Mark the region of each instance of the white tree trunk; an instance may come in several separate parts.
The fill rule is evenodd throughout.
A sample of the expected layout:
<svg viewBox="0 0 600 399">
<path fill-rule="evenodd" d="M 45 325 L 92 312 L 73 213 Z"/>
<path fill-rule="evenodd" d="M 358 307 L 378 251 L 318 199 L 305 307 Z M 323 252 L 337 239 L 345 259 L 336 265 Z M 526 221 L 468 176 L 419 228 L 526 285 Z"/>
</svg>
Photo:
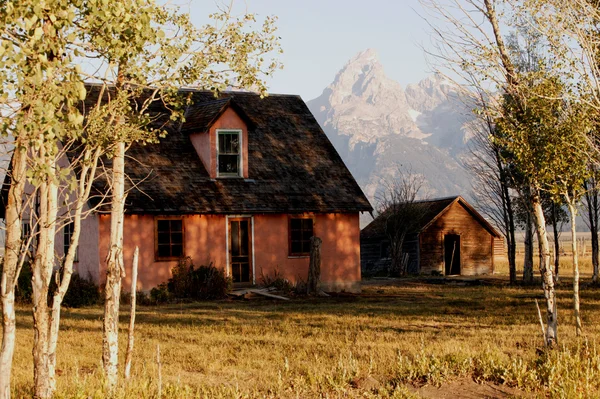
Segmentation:
<svg viewBox="0 0 600 399">
<path fill-rule="evenodd" d="M 136 314 L 136 301 L 137 279 L 138 260 L 139 252 L 139 248 L 136 246 L 133 257 L 132 267 L 131 284 L 131 298 L 130 319 L 128 335 L 128 343 L 126 355 L 125 371 L 124 374 L 126 380 L 130 378 L 131 365 L 132 361 L 134 341 L 135 316 Z"/>
<path fill-rule="evenodd" d="M 573 301 L 576 330 L 576 335 L 580 336 L 582 332 L 582 324 L 580 316 L 579 280 L 579 269 L 578 262 L 577 243 L 576 222 L 577 210 L 573 200 L 567 197 L 567 202 L 570 214 L 571 222 L 572 259 L 573 261 Z"/>
<path fill-rule="evenodd" d="M 558 338 L 557 329 L 558 323 L 553 271 L 550 262 L 550 249 L 546 229 L 546 223 L 541 202 L 538 194 L 534 193 L 531 197 L 532 206 L 534 213 L 534 220 L 537 231 L 540 250 L 540 271 L 542 279 L 542 286 L 546 302 L 546 321 L 547 325 L 546 332 L 546 343 L 548 347 L 553 347 L 557 342 Z"/>
<path fill-rule="evenodd" d="M 50 320 L 48 310 L 48 298 L 49 286 L 54 270 L 54 250 L 55 244 L 58 195 L 58 188 L 53 179 L 55 167 L 54 158 L 42 152 L 41 156 L 46 158 L 46 165 L 49 169 L 50 176 L 40 187 L 40 206 L 38 218 L 40 227 L 39 236 L 39 241 L 33 266 L 32 291 L 33 300 L 34 338 L 33 356 L 34 360 L 34 397 L 39 398 L 51 398 L 55 389 L 54 377 L 50 371 L 50 356 L 49 352 L 50 340 Z"/>
<path fill-rule="evenodd" d="M 25 150 L 19 150 L 20 146 L 18 141 L 11 162 L 11 184 L 9 188 L 7 204 L 5 214 L 6 227 L 5 244 L 5 250 L 0 288 L 0 294 L 2 305 L 2 327 L 3 331 L 0 355 L 0 399 L 9 399 L 13 356 L 16 337 L 16 322 L 14 302 L 15 298 L 15 286 L 19 276 L 18 266 L 21 247 L 21 222 L 22 200 L 24 195 L 26 160 L 26 154 Z"/>
<path fill-rule="evenodd" d="M 109 252 L 107 258 L 107 272 L 105 290 L 105 304 L 103 328 L 103 364 L 108 392 L 113 392 L 118 382 L 118 324 L 121 283 L 122 276 L 124 275 L 123 260 L 123 226 L 125 197 L 124 192 L 124 164 L 125 144 L 121 142 L 116 144 L 113 159 L 111 226 Z"/>
</svg>

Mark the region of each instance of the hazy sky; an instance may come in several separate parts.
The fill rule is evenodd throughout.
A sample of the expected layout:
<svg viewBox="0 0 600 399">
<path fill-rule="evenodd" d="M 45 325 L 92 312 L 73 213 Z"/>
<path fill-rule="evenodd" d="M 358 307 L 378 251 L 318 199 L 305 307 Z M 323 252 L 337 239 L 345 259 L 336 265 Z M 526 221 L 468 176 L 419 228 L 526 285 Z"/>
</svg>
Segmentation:
<svg viewBox="0 0 600 399">
<path fill-rule="evenodd" d="M 419 44 L 429 44 L 428 26 L 417 13 L 421 10 L 418 0 L 235 0 L 238 11 L 246 8 L 260 17 L 275 15 L 279 18 L 277 24 L 284 54 L 280 58 L 285 66 L 269 83 L 269 91 L 275 93 L 300 94 L 306 101 L 317 97 L 334 78 L 336 73 L 349 59 L 362 50 L 374 47 L 388 75 L 402 84 L 414 83 L 426 76 L 430 72 Z M 198 24 L 205 23 L 207 15 L 216 9 L 216 2 L 212 0 L 191 1 L 190 8 L 194 21 Z"/>
</svg>

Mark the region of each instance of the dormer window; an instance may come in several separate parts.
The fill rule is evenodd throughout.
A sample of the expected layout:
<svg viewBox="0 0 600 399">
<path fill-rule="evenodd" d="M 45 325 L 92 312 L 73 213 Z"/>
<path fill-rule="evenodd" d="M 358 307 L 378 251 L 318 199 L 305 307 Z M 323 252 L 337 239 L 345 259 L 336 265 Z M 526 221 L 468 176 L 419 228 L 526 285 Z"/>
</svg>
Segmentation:
<svg viewBox="0 0 600 399">
<path fill-rule="evenodd" d="M 217 130 L 217 134 L 218 138 L 217 143 L 217 177 L 238 177 L 242 175 L 242 130 Z"/>
</svg>

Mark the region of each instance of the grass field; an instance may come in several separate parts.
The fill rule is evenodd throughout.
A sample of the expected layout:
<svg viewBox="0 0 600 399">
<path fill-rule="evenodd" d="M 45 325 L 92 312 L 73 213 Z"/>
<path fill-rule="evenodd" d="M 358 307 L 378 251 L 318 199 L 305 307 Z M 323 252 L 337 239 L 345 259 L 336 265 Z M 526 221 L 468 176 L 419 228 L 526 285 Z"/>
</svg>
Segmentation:
<svg viewBox="0 0 600 399">
<path fill-rule="evenodd" d="M 119 388 L 118 397 L 156 398 L 157 384 L 156 346 L 160 344 L 162 356 L 163 397 L 303 398 L 310 397 L 417 397 L 409 387 L 426 383 L 435 385 L 465 377 L 511 386 L 532 397 L 596 398 L 600 391 L 600 360 L 597 347 L 600 330 L 600 290 L 586 287 L 581 294 L 585 337 L 575 338 L 570 309 L 570 289 L 566 280 L 559 290 L 560 348 L 549 353 L 544 351 L 534 299 L 542 297 L 540 288 L 508 287 L 502 284 L 471 286 L 450 283 L 442 285 L 420 280 L 372 282 L 365 286 L 361 296 L 347 295 L 282 302 L 265 299 L 235 300 L 139 308 L 132 382 Z M 58 355 L 58 397 L 103 398 L 101 358 L 101 307 L 64 310 Z M 30 309 L 19 306 L 17 345 L 14 368 L 14 397 L 31 397 L 32 372 L 31 359 L 32 335 Z M 361 377 L 373 377 L 381 384 L 374 388 L 357 386 L 352 382 Z M 122 317 L 121 349 L 125 348 L 128 307 L 124 306 Z"/>
</svg>

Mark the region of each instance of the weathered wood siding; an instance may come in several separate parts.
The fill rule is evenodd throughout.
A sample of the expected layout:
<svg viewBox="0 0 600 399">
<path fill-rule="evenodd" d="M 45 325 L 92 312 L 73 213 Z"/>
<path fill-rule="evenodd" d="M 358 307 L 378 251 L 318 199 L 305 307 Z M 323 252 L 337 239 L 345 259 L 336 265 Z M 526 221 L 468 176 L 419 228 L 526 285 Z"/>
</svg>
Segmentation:
<svg viewBox="0 0 600 399">
<path fill-rule="evenodd" d="M 381 257 L 381 251 L 382 241 L 386 240 L 384 236 L 367 240 L 361 239 L 360 249 L 361 248 L 360 254 L 361 262 L 361 273 L 363 277 L 386 275 L 391 265 L 391 259 L 387 257 Z"/>
<path fill-rule="evenodd" d="M 507 250 L 504 237 L 498 237 L 494 239 L 494 264 L 495 266 L 499 264 L 500 263 L 507 263 Z"/>
<path fill-rule="evenodd" d="M 368 239 L 361 239 L 361 272 L 364 277 L 381 276 L 386 276 L 390 275 L 391 262 L 391 258 L 386 256 L 382 256 L 382 246 L 384 242 L 390 242 L 386 236 L 381 236 Z M 407 270 L 409 274 L 419 274 L 418 251 L 418 243 L 416 234 L 411 236 L 407 237 L 403 245 L 403 252 L 409 254 L 409 262 Z"/>
<path fill-rule="evenodd" d="M 420 235 L 420 249 L 421 273 L 425 274 L 440 273 L 445 274 L 444 251 L 444 238 L 446 234 L 455 234 L 460 236 L 461 275 L 468 275 L 489 274 L 493 273 L 493 235 L 480 224 L 458 201 L 454 204 Z"/>
</svg>

